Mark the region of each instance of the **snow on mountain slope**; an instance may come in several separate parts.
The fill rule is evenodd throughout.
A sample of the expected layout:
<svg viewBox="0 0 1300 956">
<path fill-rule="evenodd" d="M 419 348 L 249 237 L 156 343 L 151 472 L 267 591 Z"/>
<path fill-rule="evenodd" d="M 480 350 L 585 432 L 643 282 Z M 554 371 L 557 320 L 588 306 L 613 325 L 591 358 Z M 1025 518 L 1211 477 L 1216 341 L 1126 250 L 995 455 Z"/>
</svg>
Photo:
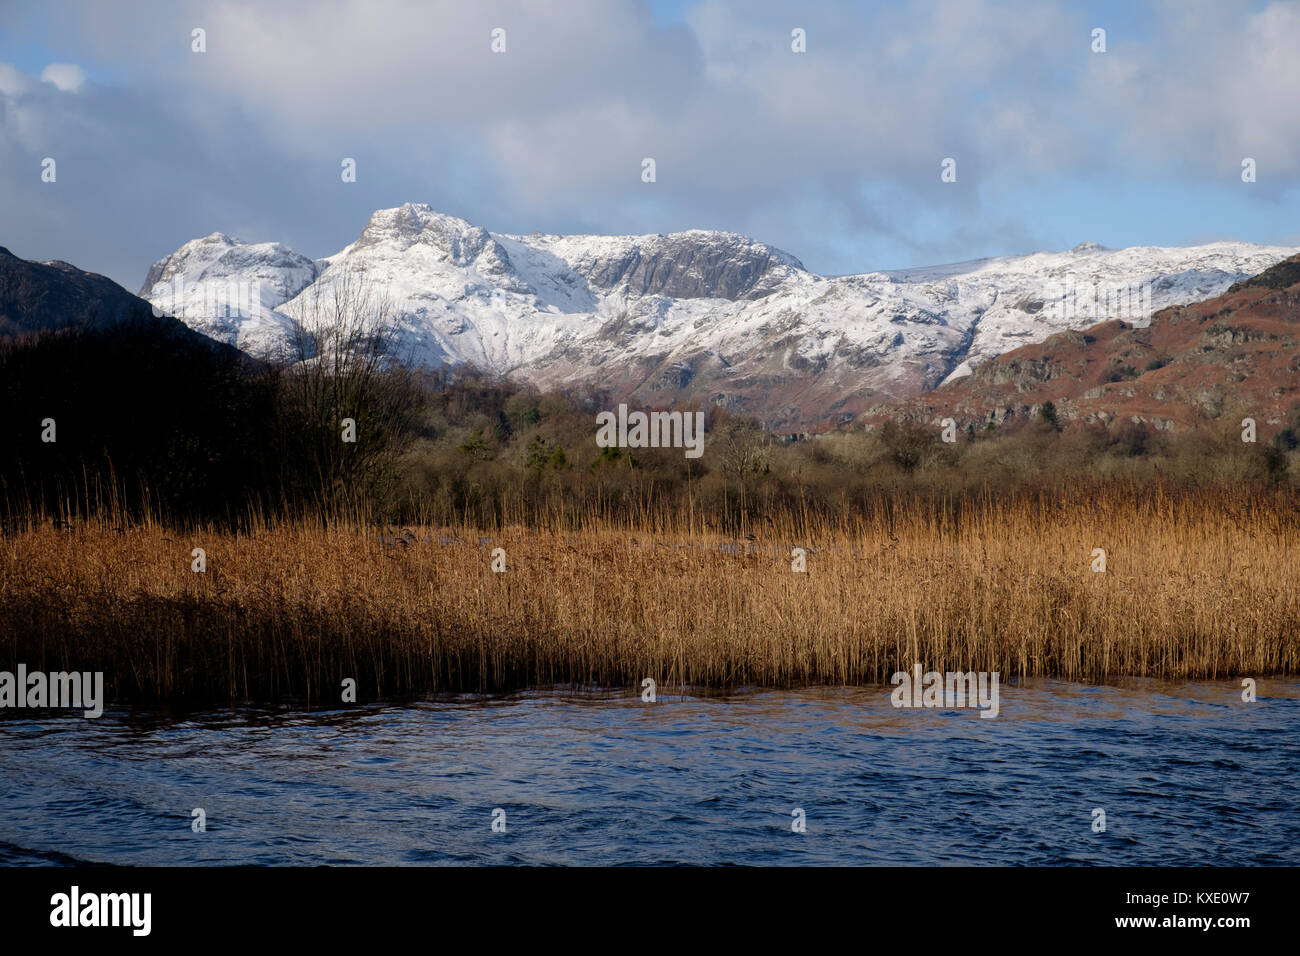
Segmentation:
<svg viewBox="0 0 1300 956">
<path fill-rule="evenodd" d="M 189 242 L 151 267 L 139 295 L 152 303 L 157 313 L 177 316 L 193 329 L 251 354 L 264 355 L 277 354 L 286 345 L 293 328 L 291 320 L 275 310 L 315 280 L 320 270 L 315 262 L 278 243 L 247 244 L 217 232 Z"/>
<path fill-rule="evenodd" d="M 201 331 L 253 351 L 268 351 L 299 321 L 306 322 L 344 276 L 362 276 L 391 301 L 403 356 L 421 364 L 469 363 L 545 386 L 592 385 L 659 404 L 694 396 L 757 414 L 775 426 L 795 428 L 848 417 L 884 400 L 908 397 L 968 372 L 993 355 L 1107 318 L 1144 319 L 1131 313 L 1135 305 L 1157 309 L 1207 298 L 1295 253 L 1295 249 L 1230 242 L 1183 248 L 1138 247 L 1116 251 L 1085 243 L 1067 251 L 831 278 L 809 273 L 795 257 L 741 235 L 696 230 L 664 236 L 497 235 L 419 203 L 374 212 L 355 243 L 317 263 L 276 244 L 245 245 L 216 234 L 190 243 L 154 266 L 142 295 Z M 201 292 L 209 285 L 263 279 L 255 304 L 227 315 Z M 1141 289 L 1136 297 L 1107 300 L 1093 289 Z M 169 283 L 156 298 L 150 291 L 158 282 Z"/>
</svg>

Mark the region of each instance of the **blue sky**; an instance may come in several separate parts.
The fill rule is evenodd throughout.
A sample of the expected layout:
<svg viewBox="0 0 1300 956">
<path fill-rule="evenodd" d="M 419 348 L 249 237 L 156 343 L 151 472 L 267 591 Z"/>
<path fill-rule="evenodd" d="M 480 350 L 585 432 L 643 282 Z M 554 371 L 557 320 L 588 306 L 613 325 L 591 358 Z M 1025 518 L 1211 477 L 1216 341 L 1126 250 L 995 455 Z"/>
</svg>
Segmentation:
<svg viewBox="0 0 1300 956">
<path fill-rule="evenodd" d="M 820 273 L 859 272 L 1072 246 L 1086 240 L 1110 246 L 1189 244 L 1226 238 L 1300 246 L 1300 68 L 1300 4 L 1193 0 L 1138 3 L 994 2 L 990 0 L 900 0 L 879 4 L 753 0 L 568 0 L 562 3 L 247 2 L 90 2 L 8 0 L 0 19 L 0 243 L 29 258 L 61 258 L 138 288 L 150 263 L 189 239 L 219 230 L 253 241 L 278 240 L 319 258 L 354 240 L 372 209 L 420 200 L 494 231 L 641 233 L 705 227 L 746 233 L 790 251 Z M 192 54 L 188 40 L 195 25 L 207 30 L 208 52 Z M 497 25 L 507 30 L 507 52 L 492 54 L 488 33 Z M 358 182 L 340 182 L 341 158 L 357 159 Z M 57 182 L 40 182 L 41 160 L 57 160 Z M 1257 182 L 1241 182 L 1244 157 L 1257 159 Z M 790 30 L 807 33 L 807 53 L 790 51 Z M 941 182 L 940 163 L 956 158 L 957 182 Z M 1090 50 L 1093 27 L 1106 29 L 1106 53 Z M 645 156 L 657 160 L 656 182 L 639 177 Z"/>
</svg>

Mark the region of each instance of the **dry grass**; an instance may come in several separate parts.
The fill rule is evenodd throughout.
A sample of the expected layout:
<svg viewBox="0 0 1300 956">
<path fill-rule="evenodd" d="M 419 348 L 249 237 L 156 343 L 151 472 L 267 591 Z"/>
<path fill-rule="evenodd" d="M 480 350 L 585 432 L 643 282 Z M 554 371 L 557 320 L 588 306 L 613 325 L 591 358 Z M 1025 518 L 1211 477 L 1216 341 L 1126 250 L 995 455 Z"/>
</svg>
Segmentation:
<svg viewBox="0 0 1300 956">
<path fill-rule="evenodd" d="M 1057 494 L 965 502 L 959 508 L 914 498 L 887 503 L 892 515 L 854 521 L 769 519 L 738 540 L 709 533 L 688 516 L 630 528 L 590 520 L 581 528 L 552 517 L 543 528 L 453 529 L 368 530 L 359 527 L 265 526 L 245 535 L 90 521 L 65 529 L 29 521 L 0 538 L 0 668 L 103 670 L 117 697 L 199 702 L 286 698 L 337 702 L 342 678 L 356 677 L 362 699 L 429 691 L 477 691 L 572 683 L 635 687 L 648 675 L 665 687 L 877 683 L 919 661 L 929 668 L 1099 681 L 1123 675 L 1218 679 L 1300 672 L 1300 502 L 1286 492 L 1232 500 L 1229 490 L 1173 493 L 1080 487 Z M 791 571 L 790 549 L 808 548 L 808 574 Z M 189 570 L 194 547 L 208 552 L 207 573 Z M 505 549 L 508 572 L 492 573 L 490 550 Z M 1106 549 L 1107 573 L 1091 572 L 1091 552 Z"/>
</svg>

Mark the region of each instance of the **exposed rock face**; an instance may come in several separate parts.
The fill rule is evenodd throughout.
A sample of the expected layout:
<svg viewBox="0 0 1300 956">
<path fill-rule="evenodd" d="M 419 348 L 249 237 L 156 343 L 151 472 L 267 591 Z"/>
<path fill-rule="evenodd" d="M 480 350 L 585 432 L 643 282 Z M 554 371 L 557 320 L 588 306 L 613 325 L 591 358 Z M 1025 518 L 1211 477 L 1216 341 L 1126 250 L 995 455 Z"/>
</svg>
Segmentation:
<svg viewBox="0 0 1300 956">
<path fill-rule="evenodd" d="M 803 270 L 802 264 L 795 258 L 763 244 L 735 234 L 691 231 L 672 235 L 638 239 L 619 253 L 576 258 L 570 265 L 596 288 L 607 292 L 616 291 L 634 297 L 657 296 L 685 299 L 716 298 L 729 300 L 758 299 L 770 294 L 796 270 Z"/>
<path fill-rule="evenodd" d="M 665 236 L 497 235 L 420 203 L 374 212 L 355 243 L 316 263 L 273 242 L 250 246 L 217 234 L 189 244 L 151 269 L 145 293 L 195 327 L 256 354 L 273 353 L 343 276 L 363 276 L 390 300 L 403 357 L 418 364 L 468 363 L 546 387 L 596 385 L 619 397 L 660 404 L 694 398 L 758 415 L 775 427 L 793 430 L 849 419 L 880 402 L 903 399 L 971 373 L 991 357 L 1064 330 L 1085 328 L 1103 318 L 1093 307 L 1062 308 L 1063 290 L 1142 285 L 1153 310 L 1212 296 L 1294 253 L 1294 249 L 1225 242 L 1190 248 L 1109 250 L 1088 242 L 1068 251 L 832 278 L 809 273 L 795 257 L 741 235 L 694 230 Z M 212 289 L 251 279 L 263 280 L 248 307 L 213 305 Z"/>
</svg>

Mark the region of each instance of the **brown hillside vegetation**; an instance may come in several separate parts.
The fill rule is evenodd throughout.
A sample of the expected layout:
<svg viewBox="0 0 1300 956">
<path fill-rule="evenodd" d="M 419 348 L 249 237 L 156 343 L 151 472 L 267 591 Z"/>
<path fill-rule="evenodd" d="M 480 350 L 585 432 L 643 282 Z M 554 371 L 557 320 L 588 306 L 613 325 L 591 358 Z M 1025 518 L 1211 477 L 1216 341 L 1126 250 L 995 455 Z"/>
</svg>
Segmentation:
<svg viewBox="0 0 1300 956">
<path fill-rule="evenodd" d="M 933 424 L 951 416 L 960 428 L 1014 425 L 1035 419 L 1044 403 L 1051 401 L 1061 424 L 1137 422 L 1168 432 L 1186 432 L 1225 422 L 1236 429 L 1246 416 L 1256 421 L 1261 441 L 1292 422 L 1300 405 L 1300 259 L 1298 255 L 1232 288 L 1224 295 L 1195 304 L 1168 308 L 1155 314 L 1148 328 L 1140 328 L 1115 319 L 1081 331 L 1064 332 L 984 362 L 971 375 L 898 406 L 875 406 L 862 419 L 873 424 L 897 418 Z"/>
</svg>

